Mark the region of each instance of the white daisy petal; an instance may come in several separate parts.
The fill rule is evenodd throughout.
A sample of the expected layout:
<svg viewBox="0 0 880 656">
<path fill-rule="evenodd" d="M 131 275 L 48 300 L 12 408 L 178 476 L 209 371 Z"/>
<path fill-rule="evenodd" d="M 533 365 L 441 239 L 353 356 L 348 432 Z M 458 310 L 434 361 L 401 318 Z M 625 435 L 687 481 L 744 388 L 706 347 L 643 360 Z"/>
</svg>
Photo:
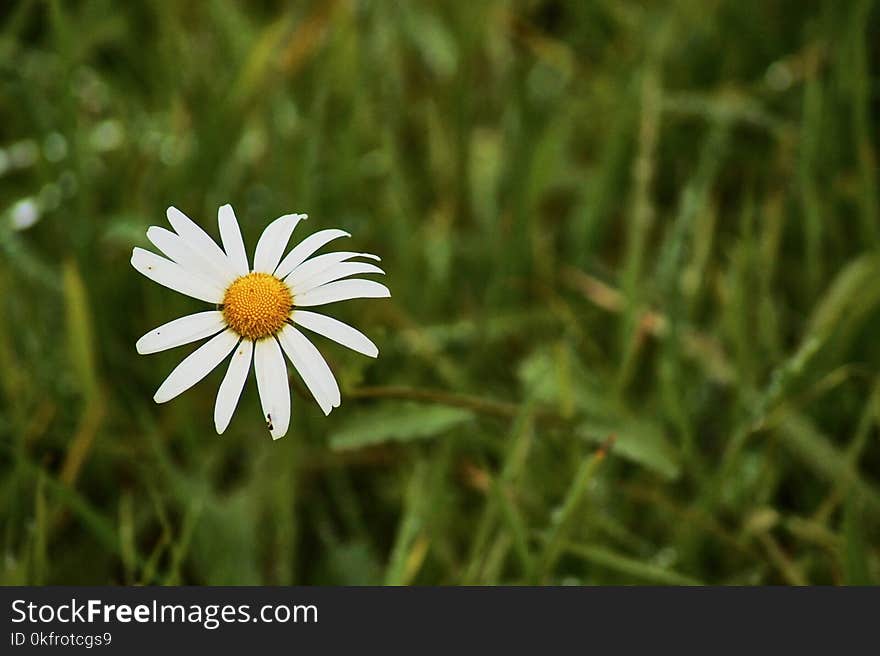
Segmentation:
<svg viewBox="0 0 880 656">
<path fill-rule="evenodd" d="M 374 358 L 378 357 L 378 348 L 368 337 L 356 329 L 340 321 L 330 317 L 309 311 L 296 309 L 292 315 L 292 320 L 297 324 L 321 335 L 355 351 Z"/>
<path fill-rule="evenodd" d="M 337 264 L 351 259 L 357 257 L 363 257 L 381 261 L 379 257 L 368 253 L 344 252 L 333 252 L 312 258 L 302 263 L 288 276 L 285 279 L 288 284 L 292 286 L 305 282 L 314 276 Z"/>
<path fill-rule="evenodd" d="M 178 292 L 207 302 L 216 304 L 221 302 L 224 292 L 221 287 L 189 272 L 178 264 L 144 249 L 137 247 L 133 249 L 131 261 L 132 266 L 138 271 L 155 282 Z"/>
<path fill-rule="evenodd" d="M 294 302 L 297 307 L 316 306 L 344 300 L 363 298 L 381 298 L 390 297 L 390 290 L 380 283 L 368 280 L 356 279 L 351 279 L 327 283 L 302 294 L 295 295 Z"/>
<path fill-rule="evenodd" d="M 246 275 L 249 271 L 248 259 L 239 225 L 231 205 L 227 204 L 220 207 L 218 211 L 218 221 L 223 248 L 235 272 L 239 276 Z"/>
<path fill-rule="evenodd" d="M 224 287 L 230 282 L 227 272 L 220 270 L 209 260 L 203 257 L 201 253 L 193 248 L 177 234 L 162 227 L 152 226 L 147 231 L 147 237 L 164 255 L 188 271 L 214 283 L 219 286 Z"/>
<path fill-rule="evenodd" d="M 289 214 L 280 217 L 268 225 L 263 232 L 256 247 L 254 259 L 254 272 L 274 273 L 286 248 L 291 235 L 298 222 L 308 217 L 304 214 Z"/>
<path fill-rule="evenodd" d="M 237 276 L 231 261 L 213 239 L 200 227 L 175 207 L 169 207 L 166 211 L 167 219 L 177 233 L 191 248 L 199 253 L 205 260 L 209 261 L 218 274 L 218 282 L 225 287 Z"/>
<path fill-rule="evenodd" d="M 296 267 L 302 263 L 320 248 L 331 241 L 341 237 L 350 237 L 350 233 L 337 229 L 330 229 L 320 231 L 311 235 L 301 242 L 287 254 L 275 270 L 276 277 L 283 279 L 289 275 Z"/>
<path fill-rule="evenodd" d="M 196 384 L 232 354 L 215 399 L 214 422 L 218 435 L 227 431 L 253 365 L 263 413 L 273 440 L 287 434 L 291 419 L 291 402 L 287 366 L 288 358 L 325 414 L 341 404 L 340 388 L 327 361 L 300 329 L 311 331 L 370 357 L 378 357 L 378 346 L 354 327 L 330 317 L 303 309 L 349 299 L 391 297 L 388 287 L 377 282 L 351 276 L 385 273 L 369 260 L 382 261 L 374 254 L 345 251 L 314 255 L 328 243 L 351 234 L 339 229 L 319 230 L 285 253 L 293 231 L 306 214 L 285 214 L 269 224 L 259 238 L 250 263 L 234 209 L 228 203 L 218 209 L 219 240 L 215 241 L 206 231 L 173 206 L 165 211 L 174 232 L 154 225 L 146 234 L 162 255 L 139 248 L 132 250 L 132 267 L 150 279 L 180 293 L 217 305 L 217 309 L 185 316 L 166 323 L 143 335 L 135 344 L 139 354 L 153 353 L 207 339 L 174 368 L 153 396 L 157 403 L 167 402 Z M 240 287 L 231 292 L 230 285 L 242 278 Z M 288 287 L 295 307 L 289 311 Z M 278 278 L 273 285 L 264 273 Z"/>
<path fill-rule="evenodd" d="M 150 354 L 166 350 L 212 336 L 224 329 L 226 325 L 221 311 L 207 311 L 182 317 L 164 324 L 141 337 L 136 344 L 136 349 L 139 354 Z"/>
<path fill-rule="evenodd" d="M 335 378 L 326 361 L 314 345 L 295 327 L 288 325 L 279 333 L 279 339 L 284 350 L 324 413 L 328 416 L 334 407 L 338 407 L 341 402 L 340 392 Z"/>
<path fill-rule="evenodd" d="M 175 368 L 158 389 L 154 397 L 155 403 L 164 403 L 174 398 L 194 385 L 201 380 L 225 359 L 235 347 L 239 340 L 239 336 L 231 330 L 227 329 L 210 340 L 188 356 Z"/>
<path fill-rule="evenodd" d="M 295 294 L 303 294 L 322 285 L 354 275 L 369 273 L 384 274 L 384 271 L 372 264 L 359 262 L 343 262 L 327 269 L 304 282 L 299 285 L 289 285 Z"/>
<path fill-rule="evenodd" d="M 228 426 L 236 408 L 246 380 L 251 365 L 254 346 L 252 341 L 244 339 L 239 342 L 238 347 L 232 355 L 228 369 L 219 389 L 215 404 L 214 419 L 217 433 L 222 434 Z"/>
<path fill-rule="evenodd" d="M 286 365 L 277 340 L 273 338 L 267 338 L 256 342 L 254 350 L 254 368 L 263 414 L 273 439 L 278 439 L 284 436 L 287 432 L 290 420 L 290 398 Z"/>
</svg>

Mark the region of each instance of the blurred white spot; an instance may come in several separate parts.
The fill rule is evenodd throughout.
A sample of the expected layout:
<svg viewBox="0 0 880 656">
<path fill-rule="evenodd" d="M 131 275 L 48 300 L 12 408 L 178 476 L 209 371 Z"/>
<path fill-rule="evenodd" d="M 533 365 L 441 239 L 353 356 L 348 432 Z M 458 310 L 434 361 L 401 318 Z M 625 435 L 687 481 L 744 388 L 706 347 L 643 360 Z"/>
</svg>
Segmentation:
<svg viewBox="0 0 880 656">
<path fill-rule="evenodd" d="M 122 125 L 116 120 L 111 119 L 99 123 L 93 130 L 90 136 L 90 144 L 97 152 L 103 152 L 113 150 L 119 147 L 122 143 L 124 139 L 124 131 Z"/>
<path fill-rule="evenodd" d="M 773 90 L 779 92 L 787 90 L 793 82 L 793 74 L 788 64 L 782 61 L 777 61 L 769 66 L 765 74 L 765 80 L 768 86 Z"/>
<path fill-rule="evenodd" d="M 29 139 L 17 142 L 9 147 L 9 159 L 13 168 L 25 168 L 34 164 L 37 160 L 39 156 L 39 148 L 35 141 Z"/>
<path fill-rule="evenodd" d="M 31 197 L 17 201 L 10 210 L 10 221 L 12 229 L 17 230 L 24 230 L 29 228 L 35 224 L 40 218 L 40 210 L 36 202 Z"/>
<path fill-rule="evenodd" d="M 43 150 L 45 158 L 50 162 L 58 162 L 65 158 L 68 152 L 67 142 L 63 135 L 57 132 L 51 132 L 45 139 L 43 145 Z"/>
</svg>

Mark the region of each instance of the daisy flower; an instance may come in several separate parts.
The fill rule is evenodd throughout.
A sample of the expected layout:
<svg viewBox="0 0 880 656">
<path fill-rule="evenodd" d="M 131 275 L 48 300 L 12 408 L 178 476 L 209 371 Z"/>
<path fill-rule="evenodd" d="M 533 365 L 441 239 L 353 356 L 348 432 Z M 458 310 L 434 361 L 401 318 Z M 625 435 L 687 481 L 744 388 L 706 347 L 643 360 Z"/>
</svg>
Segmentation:
<svg viewBox="0 0 880 656">
<path fill-rule="evenodd" d="M 291 415 L 286 355 L 325 414 L 341 404 L 339 387 L 325 359 L 299 328 L 315 332 L 364 355 L 377 358 L 378 347 L 360 331 L 336 319 L 304 309 L 349 299 L 390 297 L 389 289 L 376 281 L 349 278 L 359 274 L 385 274 L 378 266 L 354 258 L 381 259 L 368 253 L 336 252 L 311 257 L 323 245 L 350 234 L 338 229 L 321 230 L 309 236 L 283 255 L 295 226 L 308 215 L 292 214 L 281 216 L 266 227 L 258 241 L 251 268 L 233 209 L 229 204 L 219 207 L 218 218 L 222 249 L 205 231 L 176 208 L 170 206 L 165 214 L 174 231 L 155 226 L 148 228 L 147 238 L 165 257 L 141 248 L 134 248 L 131 261 L 134 268 L 148 278 L 175 291 L 216 306 L 212 309 L 182 317 L 148 332 L 135 344 L 139 354 L 155 353 L 204 339 L 211 338 L 183 360 L 169 375 L 153 397 L 156 403 L 165 403 L 188 389 L 232 355 L 216 398 L 214 420 L 217 433 L 222 434 L 228 426 L 239 399 L 252 363 L 264 417 L 273 440 L 286 435 Z"/>
</svg>

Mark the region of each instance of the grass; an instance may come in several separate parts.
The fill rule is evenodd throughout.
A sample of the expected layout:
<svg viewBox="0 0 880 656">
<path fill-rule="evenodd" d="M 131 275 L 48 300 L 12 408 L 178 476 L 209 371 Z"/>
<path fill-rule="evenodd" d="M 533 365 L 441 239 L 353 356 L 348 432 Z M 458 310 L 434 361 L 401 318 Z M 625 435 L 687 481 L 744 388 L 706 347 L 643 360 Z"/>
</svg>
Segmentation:
<svg viewBox="0 0 880 656">
<path fill-rule="evenodd" d="M 880 213 L 878 199 L 878 9 L 873 2 L 596 1 L 354 2 L 141 2 L 22 0 L 0 10 L 0 528 L 2 584 L 880 584 Z M 370 333 L 382 351 L 376 362 L 319 341 L 342 387 L 344 404 L 326 419 L 295 378 L 291 432 L 274 444 L 264 429 L 252 378 L 227 434 L 215 436 L 211 415 L 220 372 L 166 406 L 153 405 L 152 394 L 187 349 L 140 358 L 133 343 L 153 326 L 203 307 L 144 280 L 128 264 L 131 251 L 174 203 L 216 235 L 216 209 L 232 202 L 250 248 L 269 219 L 294 210 L 311 214 L 302 234 L 329 227 L 348 229 L 355 249 L 381 254 L 392 299 L 343 303 L 332 313 Z"/>
</svg>

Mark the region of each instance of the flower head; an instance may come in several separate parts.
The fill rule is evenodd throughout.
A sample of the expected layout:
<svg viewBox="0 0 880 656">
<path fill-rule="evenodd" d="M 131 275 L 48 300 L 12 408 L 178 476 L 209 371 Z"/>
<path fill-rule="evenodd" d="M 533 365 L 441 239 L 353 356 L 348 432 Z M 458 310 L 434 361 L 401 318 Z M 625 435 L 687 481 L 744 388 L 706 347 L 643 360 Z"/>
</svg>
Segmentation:
<svg viewBox="0 0 880 656">
<path fill-rule="evenodd" d="M 375 255 L 353 252 L 335 252 L 312 257 L 323 245 L 350 234 L 338 229 L 320 230 L 305 239 L 283 255 L 295 227 L 307 214 L 287 214 L 270 223 L 260 236 L 251 269 L 238 224 L 231 205 L 224 205 L 217 211 L 222 249 L 208 234 L 176 208 L 168 208 L 166 215 L 174 231 L 155 226 L 147 230 L 147 237 L 166 257 L 135 247 L 131 261 L 135 269 L 152 280 L 178 292 L 215 305 L 215 309 L 181 317 L 146 333 L 135 345 L 140 354 L 154 353 L 203 339 L 211 338 L 183 360 L 170 374 L 155 393 L 154 400 L 163 404 L 193 386 L 232 354 L 231 360 L 217 395 L 214 416 L 216 431 L 222 435 L 232 418 L 252 363 L 266 423 L 274 440 L 286 435 L 290 420 L 290 400 L 285 353 L 326 415 L 340 405 L 340 392 L 334 376 L 322 355 L 297 326 L 313 331 L 367 356 L 376 357 L 379 351 L 372 341 L 355 328 L 325 315 L 302 309 L 355 298 L 390 297 L 389 289 L 376 281 L 350 278 L 359 274 L 385 273 L 378 266 L 356 258 L 379 260 Z"/>
</svg>

